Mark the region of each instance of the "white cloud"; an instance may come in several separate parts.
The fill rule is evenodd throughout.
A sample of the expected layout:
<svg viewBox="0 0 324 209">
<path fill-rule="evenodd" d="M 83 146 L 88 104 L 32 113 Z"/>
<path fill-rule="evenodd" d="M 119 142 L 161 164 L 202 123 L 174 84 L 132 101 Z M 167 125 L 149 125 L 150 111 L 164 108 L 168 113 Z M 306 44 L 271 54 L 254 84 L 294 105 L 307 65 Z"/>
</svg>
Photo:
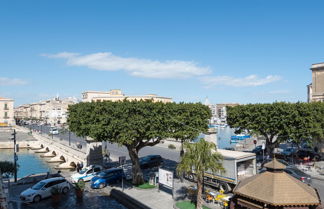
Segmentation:
<svg viewBox="0 0 324 209">
<path fill-rule="evenodd" d="M 263 78 L 260 78 L 256 75 L 249 75 L 249 76 L 241 78 L 237 78 L 228 76 L 224 76 L 206 77 L 201 78 L 201 80 L 205 85 L 207 88 L 210 87 L 222 85 L 236 87 L 237 87 L 260 86 L 268 84 L 276 81 L 281 80 L 281 77 L 276 75 L 269 75 Z"/>
<path fill-rule="evenodd" d="M 91 69 L 107 71 L 125 71 L 129 74 L 133 76 L 139 77 L 154 78 L 186 78 L 196 76 L 208 75 L 211 71 L 208 67 L 201 67 L 197 65 L 197 63 L 189 61 L 173 60 L 162 61 L 146 59 L 135 58 L 129 57 L 123 57 L 117 56 L 109 52 L 101 53 L 97 53 L 84 55 L 80 55 L 76 53 L 63 52 L 56 54 L 45 54 L 41 55 L 51 58 L 58 58 L 65 59 L 68 65 L 73 66 L 82 66 L 87 67 Z"/>
<path fill-rule="evenodd" d="M 27 84 L 27 82 L 21 79 L 14 78 L 0 77 L 0 86 L 12 86 L 23 85 Z"/>
</svg>

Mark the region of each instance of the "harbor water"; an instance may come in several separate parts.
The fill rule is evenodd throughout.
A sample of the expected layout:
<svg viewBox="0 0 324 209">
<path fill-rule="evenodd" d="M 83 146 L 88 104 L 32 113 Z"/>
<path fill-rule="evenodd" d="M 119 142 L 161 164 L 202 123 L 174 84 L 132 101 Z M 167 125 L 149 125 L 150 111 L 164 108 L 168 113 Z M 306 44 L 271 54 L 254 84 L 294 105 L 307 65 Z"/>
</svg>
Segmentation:
<svg viewBox="0 0 324 209">
<path fill-rule="evenodd" d="M 19 166 L 17 174 L 18 179 L 19 178 L 32 174 L 41 173 L 52 172 L 54 169 L 50 167 L 50 165 L 46 163 L 44 159 L 41 158 L 39 154 L 35 154 L 32 150 L 22 149 L 21 148 L 17 154 L 18 155 L 18 159 L 17 163 Z M 14 153 L 13 149 L 0 149 L 0 161 L 9 161 L 13 162 L 14 154 Z"/>
</svg>

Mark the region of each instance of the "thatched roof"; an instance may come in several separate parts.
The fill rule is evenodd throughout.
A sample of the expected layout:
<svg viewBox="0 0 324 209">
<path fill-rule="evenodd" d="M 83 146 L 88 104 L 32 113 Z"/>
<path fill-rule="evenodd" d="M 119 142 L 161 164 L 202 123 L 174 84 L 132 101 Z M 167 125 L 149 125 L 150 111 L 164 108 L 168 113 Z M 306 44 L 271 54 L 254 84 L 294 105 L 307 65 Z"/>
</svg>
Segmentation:
<svg viewBox="0 0 324 209">
<path fill-rule="evenodd" d="M 270 170 L 265 172 L 246 179 L 240 182 L 234 189 L 234 194 L 252 199 L 257 201 L 276 206 L 297 206 L 316 205 L 320 205 L 320 200 L 317 193 L 315 189 L 308 185 L 298 180 L 284 172 L 271 172 Z M 281 169 L 284 165 L 275 160 L 265 165 L 272 170 L 276 170 Z"/>
<path fill-rule="evenodd" d="M 265 168 L 275 170 L 282 170 L 286 168 L 286 166 L 278 161 L 275 157 L 273 160 L 265 164 L 264 165 Z"/>
</svg>

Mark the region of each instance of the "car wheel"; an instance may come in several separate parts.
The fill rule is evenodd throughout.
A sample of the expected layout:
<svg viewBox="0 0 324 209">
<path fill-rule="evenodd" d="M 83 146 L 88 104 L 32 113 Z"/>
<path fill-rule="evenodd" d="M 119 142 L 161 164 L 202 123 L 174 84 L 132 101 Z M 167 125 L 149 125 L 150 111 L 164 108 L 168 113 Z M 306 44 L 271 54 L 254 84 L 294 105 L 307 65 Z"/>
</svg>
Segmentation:
<svg viewBox="0 0 324 209">
<path fill-rule="evenodd" d="M 99 188 L 101 189 L 105 187 L 105 184 L 101 183 L 100 185 L 99 183 Z"/>
<path fill-rule="evenodd" d="M 67 194 L 69 192 L 69 188 L 68 187 L 64 187 L 62 191 L 63 194 Z"/>
<path fill-rule="evenodd" d="M 38 202 L 41 200 L 41 196 L 40 195 L 36 195 L 33 199 L 33 202 L 37 203 Z"/>
</svg>

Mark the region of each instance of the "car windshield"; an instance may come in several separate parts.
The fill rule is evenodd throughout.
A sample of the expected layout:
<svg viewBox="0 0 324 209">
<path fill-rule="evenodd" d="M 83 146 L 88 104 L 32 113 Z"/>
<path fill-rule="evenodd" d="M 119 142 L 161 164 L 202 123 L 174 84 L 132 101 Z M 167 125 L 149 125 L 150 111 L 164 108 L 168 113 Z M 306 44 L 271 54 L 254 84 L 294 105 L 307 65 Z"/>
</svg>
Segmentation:
<svg viewBox="0 0 324 209">
<path fill-rule="evenodd" d="M 84 174 L 87 170 L 88 169 L 83 169 L 79 171 L 80 174 Z"/>
<path fill-rule="evenodd" d="M 289 170 L 300 176 L 304 176 L 304 177 L 308 175 L 306 174 L 300 170 L 298 169 L 287 169 Z"/>
<path fill-rule="evenodd" d="M 104 177 L 107 176 L 107 173 L 105 172 L 101 172 L 97 175 L 100 177 Z"/>
<path fill-rule="evenodd" d="M 32 189 L 35 190 L 40 190 L 46 183 L 43 182 L 39 182 L 33 186 Z"/>
</svg>

